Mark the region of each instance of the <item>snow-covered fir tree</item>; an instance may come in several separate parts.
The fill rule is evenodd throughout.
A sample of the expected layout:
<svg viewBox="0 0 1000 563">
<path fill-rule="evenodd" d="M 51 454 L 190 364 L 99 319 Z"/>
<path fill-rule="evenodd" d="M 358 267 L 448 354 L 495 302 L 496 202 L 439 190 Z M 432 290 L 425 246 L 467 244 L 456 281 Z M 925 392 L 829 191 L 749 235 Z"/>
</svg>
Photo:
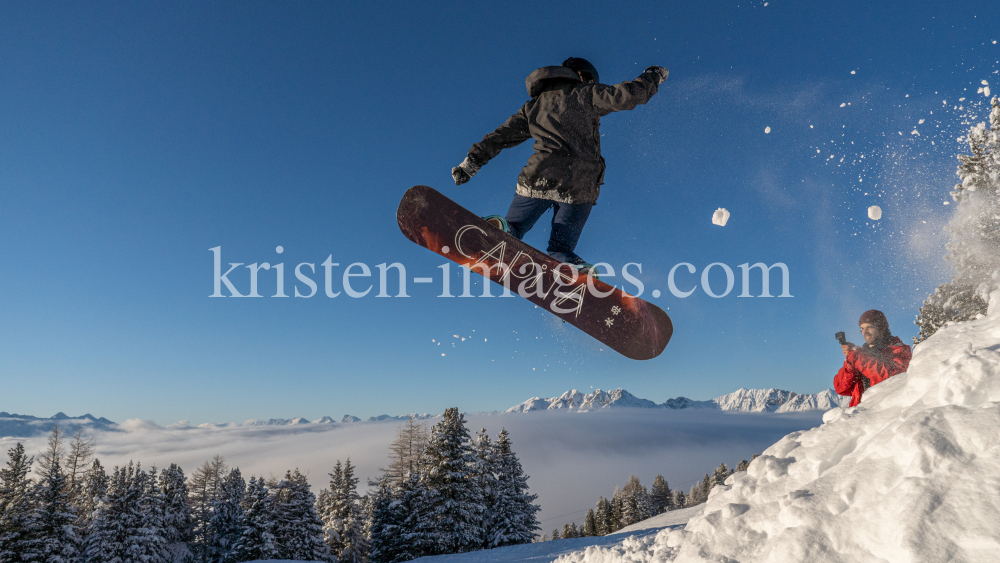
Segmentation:
<svg viewBox="0 0 1000 563">
<path fill-rule="evenodd" d="M 275 540 L 273 530 L 275 518 L 271 496 L 263 478 L 251 477 L 243 500 L 244 524 L 240 538 L 234 547 L 237 561 L 246 561 L 272 559 L 276 553 Z"/>
<path fill-rule="evenodd" d="M 354 468 L 348 458 L 343 466 L 338 459 L 332 473 L 329 488 L 321 491 L 317 505 L 327 543 L 332 554 L 342 563 L 362 563 L 368 554 L 368 541 L 363 532 L 364 524 L 360 497 L 357 492 L 358 478 L 354 476 Z"/>
<path fill-rule="evenodd" d="M 67 480 L 61 466 L 58 441 L 50 440 L 49 444 L 47 469 L 33 489 L 34 505 L 31 521 L 32 531 L 25 560 L 40 563 L 74 563 L 78 562 L 80 547 L 76 524 L 76 515 L 69 501 L 69 489 Z"/>
<path fill-rule="evenodd" d="M 558 529 L 553 530 L 553 531 L 551 535 L 551 539 L 553 540 L 557 540 L 562 539 L 562 538 Z"/>
<path fill-rule="evenodd" d="M 188 490 L 185 476 L 183 471 L 177 464 L 172 464 L 167 468 L 163 469 L 160 474 L 158 485 L 163 496 L 163 518 L 164 538 L 171 563 L 184 563 L 194 558 L 188 546 L 192 533 L 192 520 L 188 500 Z"/>
<path fill-rule="evenodd" d="M 241 560 L 236 548 L 243 534 L 245 523 L 244 501 L 246 490 L 246 484 L 238 468 L 232 468 L 222 480 L 219 491 L 213 503 L 209 528 L 211 532 L 211 542 L 208 550 L 213 561 L 217 561 L 221 563 L 237 563 Z"/>
<path fill-rule="evenodd" d="M 147 559 L 153 555 L 156 540 L 149 535 L 152 531 L 145 528 L 147 523 L 143 513 L 145 507 L 144 496 L 145 479 L 139 476 L 145 474 L 131 462 L 127 466 L 114 468 L 109 478 L 106 493 L 98 502 L 90 532 L 86 539 L 85 556 L 87 563 L 120 563 L 126 561 L 143 561 L 143 557 L 152 562 L 161 563 L 159 558 Z"/>
<path fill-rule="evenodd" d="M 635 475 L 631 475 L 622 491 L 621 497 L 622 509 L 621 507 L 622 514 L 620 523 L 621 527 L 628 526 L 646 519 L 652 516 L 653 511 L 648 491 L 640 482 L 639 478 Z"/>
<path fill-rule="evenodd" d="M 693 485 L 688 494 L 686 500 L 686 506 L 690 507 L 701 504 L 707 501 L 708 495 L 713 485 L 712 478 L 706 473 L 702 481 Z"/>
<path fill-rule="evenodd" d="M 913 338 L 913 343 L 917 344 L 928 338 L 948 322 L 959 322 L 975 318 L 980 314 L 985 314 L 987 307 L 987 301 L 975 291 L 971 284 L 965 283 L 961 280 L 955 280 L 941 284 L 925 300 L 914 323 L 919 327 L 918 335 Z"/>
<path fill-rule="evenodd" d="M 492 478 L 488 483 L 489 519 L 485 527 L 487 540 L 484 548 L 491 548 L 526 543 L 530 543 L 540 527 L 536 515 L 540 507 L 534 503 L 538 496 L 529 493 L 528 478 L 512 448 L 509 433 L 503 428 L 491 446 L 487 442 Z"/>
<path fill-rule="evenodd" d="M 709 491 L 716 486 L 724 484 L 726 479 L 735 472 L 731 470 L 723 463 L 714 470 L 711 479 L 711 487 Z"/>
<path fill-rule="evenodd" d="M 600 495 L 595 507 L 595 515 L 597 535 L 602 536 L 609 534 L 613 532 L 612 519 L 612 510 L 611 503 L 604 497 Z"/>
<path fill-rule="evenodd" d="M 33 459 L 25 454 L 25 450 L 22 443 L 18 443 L 8 451 L 8 460 L 6 466 L 0 469 L 0 563 L 19 563 L 26 561 L 25 556 L 29 547 L 28 543 L 32 537 L 32 500 L 31 495 L 32 483 L 29 477 Z"/>
<path fill-rule="evenodd" d="M 598 536 L 597 522 L 594 509 L 588 509 L 585 519 L 582 531 L 582 535 L 585 537 L 589 537 Z"/>
<path fill-rule="evenodd" d="M 620 487 L 616 487 L 610 502 L 610 512 L 609 533 L 615 532 L 623 527 L 624 505 L 623 494 Z"/>
<path fill-rule="evenodd" d="M 406 527 L 407 517 L 411 512 L 407 502 L 414 497 L 409 487 L 419 487 L 419 475 L 415 473 L 408 473 L 402 482 L 396 480 L 395 476 L 387 472 L 378 483 L 376 490 L 372 493 L 369 532 L 369 558 L 372 563 L 397 563 L 413 559 L 412 544 L 409 537 L 411 530 Z"/>
<path fill-rule="evenodd" d="M 297 469 L 287 472 L 285 478 L 274 486 L 274 516 L 275 558 L 308 561 L 333 561 L 330 551 L 324 540 L 323 525 L 317 513 L 315 495 L 311 492 L 306 477 Z"/>
<path fill-rule="evenodd" d="M 683 508 L 687 506 L 687 499 L 685 494 L 679 489 L 675 489 L 673 496 L 673 505 L 675 509 L 679 509 Z"/>
<path fill-rule="evenodd" d="M 673 509 L 673 494 L 666 481 L 659 473 L 654 479 L 650 493 L 650 499 L 653 511 L 653 515 L 659 514 Z"/>
<path fill-rule="evenodd" d="M 147 472 L 141 471 L 141 467 L 137 463 L 133 482 L 133 486 L 140 499 L 138 506 L 133 508 L 138 525 L 132 536 L 132 542 L 128 552 L 132 555 L 130 560 L 146 563 L 169 563 L 171 559 L 171 554 L 167 548 L 164 523 L 164 496 L 157 483 L 157 471 L 155 466 Z"/>
<path fill-rule="evenodd" d="M 433 554 L 460 553 L 479 549 L 482 541 L 482 518 L 484 510 L 482 493 L 476 485 L 475 476 L 477 461 L 464 418 L 455 407 L 445 410 L 442 420 L 432 428 L 429 441 L 420 462 L 421 484 L 424 492 L 419 507 L 419 520 L 414 533 L 420 536 L 420 541 L 433 545 Z"/>
<path fill-rule="evenodd" d="M 685 507 L 690 507 L 698 505 L 704 502 L 701 484 L 700 482 L 692 486 L 686 496 L 686 502 Z"/>
<path fill-rule="evenodd" d="M 81 550 L 85 549 L 98 504 L 107 492 L 109 478 L 104 468 L 98 459 L 94 459 L 83 476 L 79 494 L 77 498 L 77 528 L 80 534 Z"/>
<path fill-rule="evenodd" d="M 923 303 L 915 322 L 921 329 L 913 343 L 918 343 L 929 337 L 948 321 L 964 321 L 985 313 L 988 293 L 1000 285 L 1000 99 L 992 97 L 988 127 L 985 122 L 973 126 L 966 137 L 971 153 L 957 156 L 960 162 L 957 172 L 960 181 L 950 193 L 956 204 L 953 216 L 946 229 L 949 234 L 947 258 L 956 270 L 952 280 L 943 284 Z"/>
<path fill-rule="evenodd" d="M 482 503 L 484 508 L 481 519 L 481 527 L 483 534 L 481 541 L 481 549 L 488 549 L 495 547 L 493 539 L 493 532 L 499 525 L 504 516 L 497 513 L 498 491 L 497 475 L 498 465 L 497 453 L 491 440 L 484 427 L 477 433 L 475 443 L 476 467 L 474 472 L 476 484 L 482 495 Z"/>
</svg>

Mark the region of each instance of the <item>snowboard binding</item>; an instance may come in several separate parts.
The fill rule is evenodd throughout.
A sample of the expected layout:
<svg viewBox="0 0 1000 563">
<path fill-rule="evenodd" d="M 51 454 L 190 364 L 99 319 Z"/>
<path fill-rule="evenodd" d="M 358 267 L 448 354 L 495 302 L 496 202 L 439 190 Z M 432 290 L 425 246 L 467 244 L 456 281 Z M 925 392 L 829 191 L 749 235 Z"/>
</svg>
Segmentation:
<svg viewBox="0 0 1000 563">
<path fill-rule="evenodd" d="M 600 276 L 595 269 L 593 264 L 584 262 L 579 264 L 569 264 L 574 268 L 575 268 L 580 275 L 586 275 L 591 277 L 596 280 L 600 280 Z"/>
<path fill-rule="evenodd" d="M 505 233 L 510 233 L 510 229 L 508 224 L 506 220 L 503 216 L 497 215 L 491 215 L 484 217 L 481 218 L 495 228 L 499 229 Z"/>
</svg>

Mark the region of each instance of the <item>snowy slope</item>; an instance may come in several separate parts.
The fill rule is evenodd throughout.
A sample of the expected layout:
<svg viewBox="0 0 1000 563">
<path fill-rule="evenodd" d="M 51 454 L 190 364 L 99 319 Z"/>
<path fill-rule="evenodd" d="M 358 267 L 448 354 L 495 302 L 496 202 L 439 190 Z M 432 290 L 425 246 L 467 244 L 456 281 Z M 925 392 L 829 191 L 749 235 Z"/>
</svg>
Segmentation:
<svg viewBox="0 0 1000 563">
<path fill-rule="evenodd" d="M 668 512 L 635 524 L 608 536 L 565 539 L 497 548 L 460 554 L 445 555 L 419 558 L 415 560 L 421 563 L 512 563 L 526 561 L 533 563 L 549 563 L 575 553 L 612 549 L 623 542 L 634 543 L 651 543 L 661 531 L 680 528 L 691 518 L 701 513 L 703 506 L 696 506 L 691 508 Z"/>
<path fill-rule="evenodd" d="M 692 518 L 684 529 L 664 530 L 651 539 L 623 541 L 611 546 L 577 551 L 559 558 L 562 563 L 673 561 L 677 563 L 735 561 L 743 563 L 800 561 L 827 562 L 882 561 L 889 562 L 1000 561 L 1000 348 L 1000 290 L 991 295 L 988 317 L 948 326 L 917 347 L 908 371 L 868 390 L 858 407 L 827 411 L 821 427 L 789 434 L 752 462 L 747 472 L 739 472 L 713 491 L 701 515 Z"/>
</svg>

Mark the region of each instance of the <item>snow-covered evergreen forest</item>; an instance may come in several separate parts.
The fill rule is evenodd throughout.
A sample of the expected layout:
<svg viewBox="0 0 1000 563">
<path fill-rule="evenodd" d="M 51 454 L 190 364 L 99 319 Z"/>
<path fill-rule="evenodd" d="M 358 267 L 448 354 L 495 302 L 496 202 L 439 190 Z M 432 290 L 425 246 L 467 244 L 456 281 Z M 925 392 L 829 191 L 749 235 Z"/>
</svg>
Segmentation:
<svg viewBox="0 0 1000 563">
<path fill-rule="evenodd" d="M 248 482 L 237 467 L 231 467 L 218 455 L 187 476 L 179 466 L 145 469 L 137 462 L 107 470 L 94 455 L 95 442 L 81 432 L 67 437 L 56 425 L 50 434 L 46 450 L 35 458 L 19 443 L 8 451 L 7 465 L 0 470 L 0 563 L 113 563 L 130 562 L 167 563 L 234 563 L 264 559 L 389 563 L 428 555 L 447 554 L 531 542 L 538 530 L 536 496 L 529 493 L 527 480 L 505 429 L 492 439 L 483 431 L 473 438 L 457 408 L 450 408 L 431 430 L 413 418 L 400 428 L 390 448 L 390 463 L 365 496 L 358 493 L 359 480 L 349 459 L 334 463 L 327 486 L 314 496 L 307 479 L 298 469 L 288 470 L 282 478 L 251 476 Z"/>
<path fill-rule="evenodd" d="M 976 318 L 987 313 L 988 293 L 1000 286 L 1000 212 L 1000 98 L 993 96 L 988 123 L 979 123 L 970 128 L 965 138 L 969 146 L 969 154 L 957 155 L 960 164 L 956 172 L 960 180 L 950 195 L 956 204 L 955 212 L 947 227 L 949 237 L 947 259 L 955 269 L 953 279 L 940 285 L 923 303 L 915 321 L 921 330 L 914 340 L 915 344 L 927 339 L 948 322 L 958 322 Z"/>
<path fill-rule="evenodd" d="M 692 486 L 687 494 L 679 489 L 671 490 L 667 481 L 659 473 L 654 479 L 651 489 L 647 489 L 634 474 L 630 476 L 624 487 L 616 487 L 610 499 L 600 496 L 597 501 L 595 508 L 588 509 L 583 523 L 580 527 L 574 522 L 564 524 L 561 529 L 555 529 L 550 534 L 542 534 L 541 541 L 582 537 L 602 536 L 614 533 L 624 528 L 669 511 L 693 507 L 705 503 L 714 487 L 723 484 L 728 477 L 739 471 L 746 471 L 750 462 L 742 459 L 735 469 L 729 469 L 724 462 L 714 469 L 710 476 L 707 472 L 703 479 Z M 758 458 L 760 454 L 754 454 L 753 459 Z"/>
</svg>

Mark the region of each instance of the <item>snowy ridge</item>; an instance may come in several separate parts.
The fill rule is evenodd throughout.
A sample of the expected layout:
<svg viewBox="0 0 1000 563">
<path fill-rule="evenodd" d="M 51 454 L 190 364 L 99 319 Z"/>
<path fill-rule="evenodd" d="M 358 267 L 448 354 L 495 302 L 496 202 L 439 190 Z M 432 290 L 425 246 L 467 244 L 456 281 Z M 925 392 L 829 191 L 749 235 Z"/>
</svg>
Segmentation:
<svg viewBox="0 0 1000 563">
<path fill-rule="evenodd" d="M 105 418 L 96 418 L 89 414 L 72 418 L 60 412 L 51 418 L 44 418 L 0 412 L 0 438 L 7 437 L 27 438 L 44 435 L 50 432 L 54 424 L 58 423 L 62 430 L 71 434 L 82 428 L 88 431 L 133 431 L 145 428 L 159 427 L 152 422 L 139 419 L 131 419 L 121 423 L 116 423 Z M 311 421 L 303 417 L 285 418 L 259 419 L 250 419 L 240 423 L 205 423 L 193 425 L 186 420 L 164 426 L 165 429 L 180 430 L 201 429 L 205 430 L 241 427 L 306 427 L 335 425 L 339 423 L 328 415 Z M 368 418 L 366 422 L 393 421 L 406 421 L 410 416 L 421 421 L 441 417 L 437 415 L 412 413 L 407 415 L 382 415 Z M 362 422 L 361 418 L 346 414 L 339 424 Z"/>
<path fill-rule="evenodd" d="M 817 394 L 798 394 L 793 392 L 776 389 L 769 389 L 763 390 L 742 388 L 734 392 L 711 400 L 722 410 L 727 411 L 756 412 L 796 412 L 812 410 L 827 410 L 849 405 L 850 397 L 839 396 L 831 388 Z"/>
<path fill-rule="evenodd" d="M 607 408 L 667 408 L 672 409 L 707 408 L 743 412 L 796 412 L 816 410 L 826 410 L 847 405 L 850 397 L 841 397 L 829 389 L 816 394 L 802 394 L 776 389 L 750 389 L 742 388 L 732 393 L 707 401 L 697 401 L 682 397 L 670 399 L 661 404 L 637 397 L 621 388 L 606 392 L 598 389 L 592 393 L 584 394 L 575 389 L 568 391 L 557 397 L 546 399 L 535 397 L 508 409 L 503 413 L 520 413 L 543 410 L 572 410 L 583 412 Z"/>
<path fill-rule="evenodd" d="M 0 412 L 0 436 L 20 436 L 27 437 L 47 434 L 52 428 L 54 424 L 58 424 L 61 429 L 71 434 L 82 428 L 89 430 L 113 430 L 117 427 L 115 423 L 105 418 L 97 418 L 89 414 L 77 417 L 70 417 L 61 412 L 49 418 L 40 418 L 28 415 L 11 414 L 6 412 Z"/>
<path fill-rule="evenodd" d="M 604 408 L 624 407 L 629 408 L 659 408 L 657 404 L 652 401 L 636 397 L 623 389 L 619 388 L 608 392 L 597 389 L 592 393 L 584 394 L 575 389 L 567 391 L 560 396 L 548 399 L 534 397 L 516 406 L 507 409 L 504 413 L 514 413 L 558 409 L 575 410 L 583 412 Z"/>
<path fill-rule="evenodd" d="M 841 407 L 847 407 L 850 402 L 850 397 L 837 395 L 831 388 L 816 394 L 794 394 L 782 405 L 775 412 L 779 413 L 790 412 L 798 412 L 812 410 L 828 410 Z"/>
<path fill-rule="evenodd" d="M 296 417 L 291 419 L 270 419 L 266 421 L 255 419 L 248 420 L 242 423 L 242 426 L 278 426 L 295 425 L 317 423 L 329 423 L 334 421 L 328 417 L 323 417 L 322 419 L 312 422 L 302 417 Z"/>
<path fill-rule="evenodd" d="M 662 530 L 653 539 L 627 540 L 613 546 L 589 548 L 559 557 L 561 563 L 606 563 L 739 561 L 743 563 L 798 561 L 822 562 L 871 561 L 901 562 L 994 561 L 1000 548 L 1000 503 L 995 492 L 1000 489 L 1000 448 L 995 447 L 1000 439 L 1000 290 L 991 293 L 988 317 L 945 326 L 916 348 L 909 370 L 867 390 L 858 407 L 828 410 L 820 427 L 789 434 L 770 447 L 743 472 L 737 473 L 712 491 L 703 513 L 692 518 L 684 529 Z"/>
<path fill-rule="evenodd" d="M 336 420 L 329 416 L 325 416 L 319 419 L 311 421 L 303 417 L 298 417 L 290 419 L 271 419 L 267 420 L 251 419 L 244 422 L 238 426 L 248 427 L 253 426 L 288 426 L 314 424 L 337 424 Z M 412 413 L 411 414 L 394 416 L 385 414 L 367 418 L 368 422 L 386 421 L 387 420 L 404 421 L 411 417 L 415 419 L 422 420 L 434 418 L 434 416 L 426 413 L 422 414 Z M 347 423 L 362 422 L 361 418 L 347 414 L 341 419 L 340 423 Z"/>
</svg>

